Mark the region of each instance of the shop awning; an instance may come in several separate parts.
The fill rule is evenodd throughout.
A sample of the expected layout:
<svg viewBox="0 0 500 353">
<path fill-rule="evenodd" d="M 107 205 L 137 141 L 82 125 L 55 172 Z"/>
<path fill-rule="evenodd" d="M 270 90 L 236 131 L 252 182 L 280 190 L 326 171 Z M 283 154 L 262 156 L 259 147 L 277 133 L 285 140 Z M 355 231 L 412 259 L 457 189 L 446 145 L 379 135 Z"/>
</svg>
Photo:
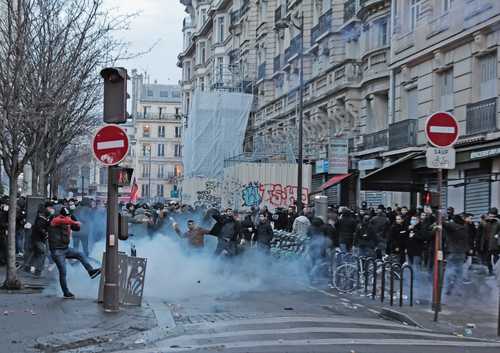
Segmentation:
<svg viewBox="0 0 500 353">
<path fill-rule="evenodd" d="M 323 184 L 320 187 L 317 191 L 318 192 L 324 191 L 325 190 L 335 185 L 340 183 L 345 179 L 351 176 L 352 174 L 353 173 L 349 173 L 347 174 L 343 174 L 334 176 L 327 181 Z"/>
<path fill-rule="evenodd" d="M 420 191 L 421 187 L 420 183 L 414 175 L 413 166 L 413 159 L 425 152 L 412 152 L 368 174 L 363 178 L 361 180 L 361 186 L 362 190 L 381 191 L 398 191 L 405 192 Z"/>
</svg>

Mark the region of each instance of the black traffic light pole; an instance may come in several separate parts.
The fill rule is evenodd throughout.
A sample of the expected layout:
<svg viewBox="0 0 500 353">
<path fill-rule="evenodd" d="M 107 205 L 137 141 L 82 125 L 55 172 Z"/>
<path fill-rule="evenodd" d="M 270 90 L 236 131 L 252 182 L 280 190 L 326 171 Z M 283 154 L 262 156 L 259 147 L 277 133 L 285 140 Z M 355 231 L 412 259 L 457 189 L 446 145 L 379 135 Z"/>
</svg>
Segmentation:
<svg viewBox="0 0 500 353">
<path fill-rule="evenodd" d="M 104 277 L 103 304 L 105 312 L 115 312 L 119 311 L 119 275 L 118 252 L 118 221 L 119 217 L 118 212 L 118 172 L 120 168 L 116 166 L 109 166 L 108 172 L 107 213 L 106 252 Z M 127 81 L 128 77 L 126 69 L 122 68 L 106 68 L 101 71 L 101 75 L 104 80 L 104 100 L 103 119 L 105 123 L 113 123 L 117 124 L 126 123 L 128 115 L 126 109 L 127 97 Z"/>
<path fill-rule="evenodd" d="M 108 167 L 108 181 L 107 204 L 107 226 L 105 272 L 105 279 L 103 297 L 104 310 L 108 312 L 115 312 L 119 311 L 119 282 L 118 259 L 118 186 L 115 173 L 116 167 L 110 166 L 112 167 Z"/>
</svg>

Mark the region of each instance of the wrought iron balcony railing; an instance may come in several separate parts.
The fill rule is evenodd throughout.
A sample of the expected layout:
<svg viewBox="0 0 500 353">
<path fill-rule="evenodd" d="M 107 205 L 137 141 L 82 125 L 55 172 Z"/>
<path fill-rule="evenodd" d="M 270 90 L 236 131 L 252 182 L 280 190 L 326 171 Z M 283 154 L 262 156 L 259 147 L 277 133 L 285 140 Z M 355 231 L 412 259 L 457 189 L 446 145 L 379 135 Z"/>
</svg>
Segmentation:
<svg viewBox="0 0 500 353">
<path fill-rule="evenodd" d="M 468 135 L 487 132 L 491 132 L 497 130 L 497 98 L 495 97 L 490 99 L 485 100 L 475 103 L 467 105 L 466 126 L 466 132 Z"/>
</svg>

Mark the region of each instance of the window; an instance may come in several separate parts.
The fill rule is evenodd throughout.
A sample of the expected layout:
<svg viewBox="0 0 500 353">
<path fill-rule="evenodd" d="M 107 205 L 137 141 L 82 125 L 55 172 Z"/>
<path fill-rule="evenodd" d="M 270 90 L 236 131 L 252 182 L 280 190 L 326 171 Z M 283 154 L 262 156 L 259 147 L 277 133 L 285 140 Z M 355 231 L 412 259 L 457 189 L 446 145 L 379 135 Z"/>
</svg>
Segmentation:
<svg viewBox="0 0 500 353">
<path fill-rule="evenodd" d="M 217 42 L 219 43 L 223 43 L 225 39 L 225 18 L 221 16 L 217 18 Z"/>
<path fill-rule="evenodd" d="M 108 169 L 107 167 L 103 167 L 99 169 L 99 184 L 102 185 L 107 185 L 108 180 Z"/>
<path fill-rule="evenodd" d="M 154 94 L 153 90 L 147 90 L 147 93 L 148 97 L 152 97 Z"/>
<path fill-rule="evenodd" d="M 144 127 L 143 125 L 143 137 L 147 137 L 146 138 L 150 137 L 150 127 L 149 125 L 145 125 Z"/>
<path fill-rule="evenodd" d="M 493 97 L 497 95 L 497 87 L 496 83 L 497 79 L 497 57 L 495 53 L 483 56 L 479 59 L 480 75 L 480 98 L 481 100 Z"/>
<path fill-rule="evenodd" d="M 201 12 L 200 19 L 200 26 L 201 26 L 205 23 L 207 16 L 207 9 L 203 8 L 205 9 L 201 9 L 200 14 Z"/>
<path fill-rule="evenodd" d="M 176 118 L 180 117 L 180 111 L 178 110 L 180 110 L 177 106 L 175 109 L 175 114 Z"/>
<path fill-rule="evenodd" d="M 182 153 L 182 148 L 180 144 L 176 144 L 175 146 L 174 155 L 176 157 L 181 157 Z"/>
<path fill-rule="evenodd" d="M 158 137 L 164 138 L 165 136 L 165 126 L 159 126 L 158 129 Z"/>
<path fill-rule="evenodd" d="M 181 136 L 181 132 L 182 128 L 177 126 L 176 128 L 175 126 L 175 136 L 176 138 L 180 138 Z"/>
<path fill-rule="evenodd" d="M 174 175 L 177 177 L 182 175 L 182 166 L 180 165 L 176 165 L 174 169 Z"/>
<path fill-rule="evenodd" d="M 439 86 L 440 94 L 440 110 L 447 111 L 453 109 L 453 69 L 450 69 L 441 74 L 440 75 L 440 82 Z"/>
<path fill-rule="evenodd" d="M 143 109 L 143 117 L 146 118 L 148 114 L 148 109 L 151 107 L 147 106 L 144 106 Z"/>
<path fill-rule="evenodd" d="M 161 107 L 160 106 L 158 110 L 159 112 L 159 119 L 161 119 L 162 118 L 163 108 Z"/>
<path fill-rule="evenodd" d="M 162 157 L 165 156 L 165 145 L 163 144 L 158 144 L 158 150 L 157 148 L 158 153 L 158 157 Z"/>
<path fill-rule="evenodd" d="M 142 165 L 142 177 L 149 177 L 150 175 L 150 169 L 151 171 L 150 165 L 144 164 L 146 165 Z"/>
<path fill-rule="evenodd" d="M 408 117 L 409 119 L 413 119 L 418 118 L 418 105 L 417 96 L 418 92 L 416 87 L 407 91 L 407 109 Z"/>
<path fill-rule="evenodd" d="M 378 31 L 377 36 L 378 46 L 380 47 L 388 45 L 388 22 L 386 18 L 378 23 L 377 29 Z"/>
<path fill-rule="evenodd" d="M 448 12 L 452 8 L 454 1 L 455 0 L 443 0 L 443 12 Z"/>
<path fill-rule="evenodd" d="M 204 91 L 205 89 L 205 81 L 204 77 L 200 77 L 199 80 L 199 86 L 201 91 Z"/>
<path fill-rule="evenodd" d="M 159 197 L 163 197 L 164 195 L 164 185 L 160 184 L 158 184 L 157 187 L 157 196 Z"/>
<path fill-rule="evenodd" d="M 168 91 L 160 91 L 160 97 L 169 97 Z"/>
<path fill-rule="evenodd" d="M 149 186 L 148 184 L 144 184 L 142 185 L 141 186 L 141 196 L 144 197 L 149 197 Z"/>
<path fill-rule="evenodd" d="M 172 97 L 175 98 L 180 98 L 181 96 L 181 92 L 179 91 L 173 91 L 171 94 Z"/>
<path fill-rule="evenodd" d="M 375 124 L 374 109 L 373 104 L 374 106 L 374 101 L 373 97 L 371 97 L 366 99 L 366 124 L 365 122 L 366 127 L 365 128 L 367 133 L 370 133 L 375 131 Z"/>
<path fill-rule="evenodd" d="M 216 83 L 222 83 L 223 81 L 223 57 L 217 57 L 216 68 Z"/>
<path fill-rule="evenodd" d="M 158 167 L 158 171 L 157 175 L 160 179 L 164 178 L 164 172 L 165 170 L 164 165 L 159 165 Z"/>
<path fill-rule="evenodd" d="M 186 62 L 185 64 L 184 79 L 187 81 L 191 80 L 191 64 L 190 62 Z"/>
<path fill-rule="evenodd" d="M 151 145 L 149 144 L 143 144 L 143 155 L 144 157 L 149 156 L 149 154 L 151 150 Z"/>
<path fill-rule="evenodd" d="M 417 22 L 419 18 L 421 10 L 421 0 L 410 0 L 410 29 L 411 31 L 415 30 L 416 26 L 417 26 Z"/>
<path fill-rule="evenodd" d="M 206 60 L 206 43 L 204 42 L 200 42 L 198 48 L 198 64 L 204 64 Z"/>
</svg>

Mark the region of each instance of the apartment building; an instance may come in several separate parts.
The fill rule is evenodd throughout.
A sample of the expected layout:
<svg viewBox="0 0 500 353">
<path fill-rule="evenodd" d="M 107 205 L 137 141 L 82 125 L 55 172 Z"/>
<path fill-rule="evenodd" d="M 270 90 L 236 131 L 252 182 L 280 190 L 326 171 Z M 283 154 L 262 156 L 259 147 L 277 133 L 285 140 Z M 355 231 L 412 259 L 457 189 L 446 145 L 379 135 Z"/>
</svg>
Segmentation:
<svg viewBox="0 0 500 353">
<path fill-rule="evenodd" d="M 190 100 L 195 89 L 215 89 L 202 83 L 211 82 L 217 67 L 216 52 L 226 51 L 229 69 L 237 68 L 244 72 L 245 85 L 256 97 L 248 134 L 256 147 L 266 149 L 262 145 L 289 144 L 296 151 L 299 94 L 300 62 L 302 58 L 304 70 L 304 147 L 306 163 L 316 164 L 313 187 L 329 196 L 330 203 L 356 206 L 361 200 L 373 205 L 380 203 L 417 205 L 419 192 L 434 190 L 436 183 L 435 171 L 426 168 L 424 153 L 426 141 L 423 129 L 426 117 L 438 110 L 451 111 L 460 122 L 461 131 L 457 149 L 457 168 L 446 175 L 446 185 L 443 202 L 473 213 L 483 212 L 489 205 L 498 203 L 499 193 L 496 181 L 500 166 L 495 156 L 500 155 L 499 145 L 497 96 L 500 1 L 490 0 L 242 0 L 198 1 L 182 0 L 189 14 L 184 23 L 185 49 L 179 56 L 179 64 L 183 69 L 183 113 L 189 115 Z M 226 45 L 223 50 L 214 45 L 218 27 L 217 15 L 230 19 L 225 30 Z"/>
<path fill-rule="evenodd" d="M 182 146 L 181 142 L 182 130 L 181 107 L 181 91 L 178 85 L 166 85 L 148 82 L 143 75 L 133 69 L 132 74 L 132 112 L 135 137 L 132 142 L 132 152 L 135 170 L 134 174 L 139 188 L 139 197 L 149 200 L 163 200 L 177 195 L 177 185 L 178 179 L 182 174 Z"/>
</svg>

